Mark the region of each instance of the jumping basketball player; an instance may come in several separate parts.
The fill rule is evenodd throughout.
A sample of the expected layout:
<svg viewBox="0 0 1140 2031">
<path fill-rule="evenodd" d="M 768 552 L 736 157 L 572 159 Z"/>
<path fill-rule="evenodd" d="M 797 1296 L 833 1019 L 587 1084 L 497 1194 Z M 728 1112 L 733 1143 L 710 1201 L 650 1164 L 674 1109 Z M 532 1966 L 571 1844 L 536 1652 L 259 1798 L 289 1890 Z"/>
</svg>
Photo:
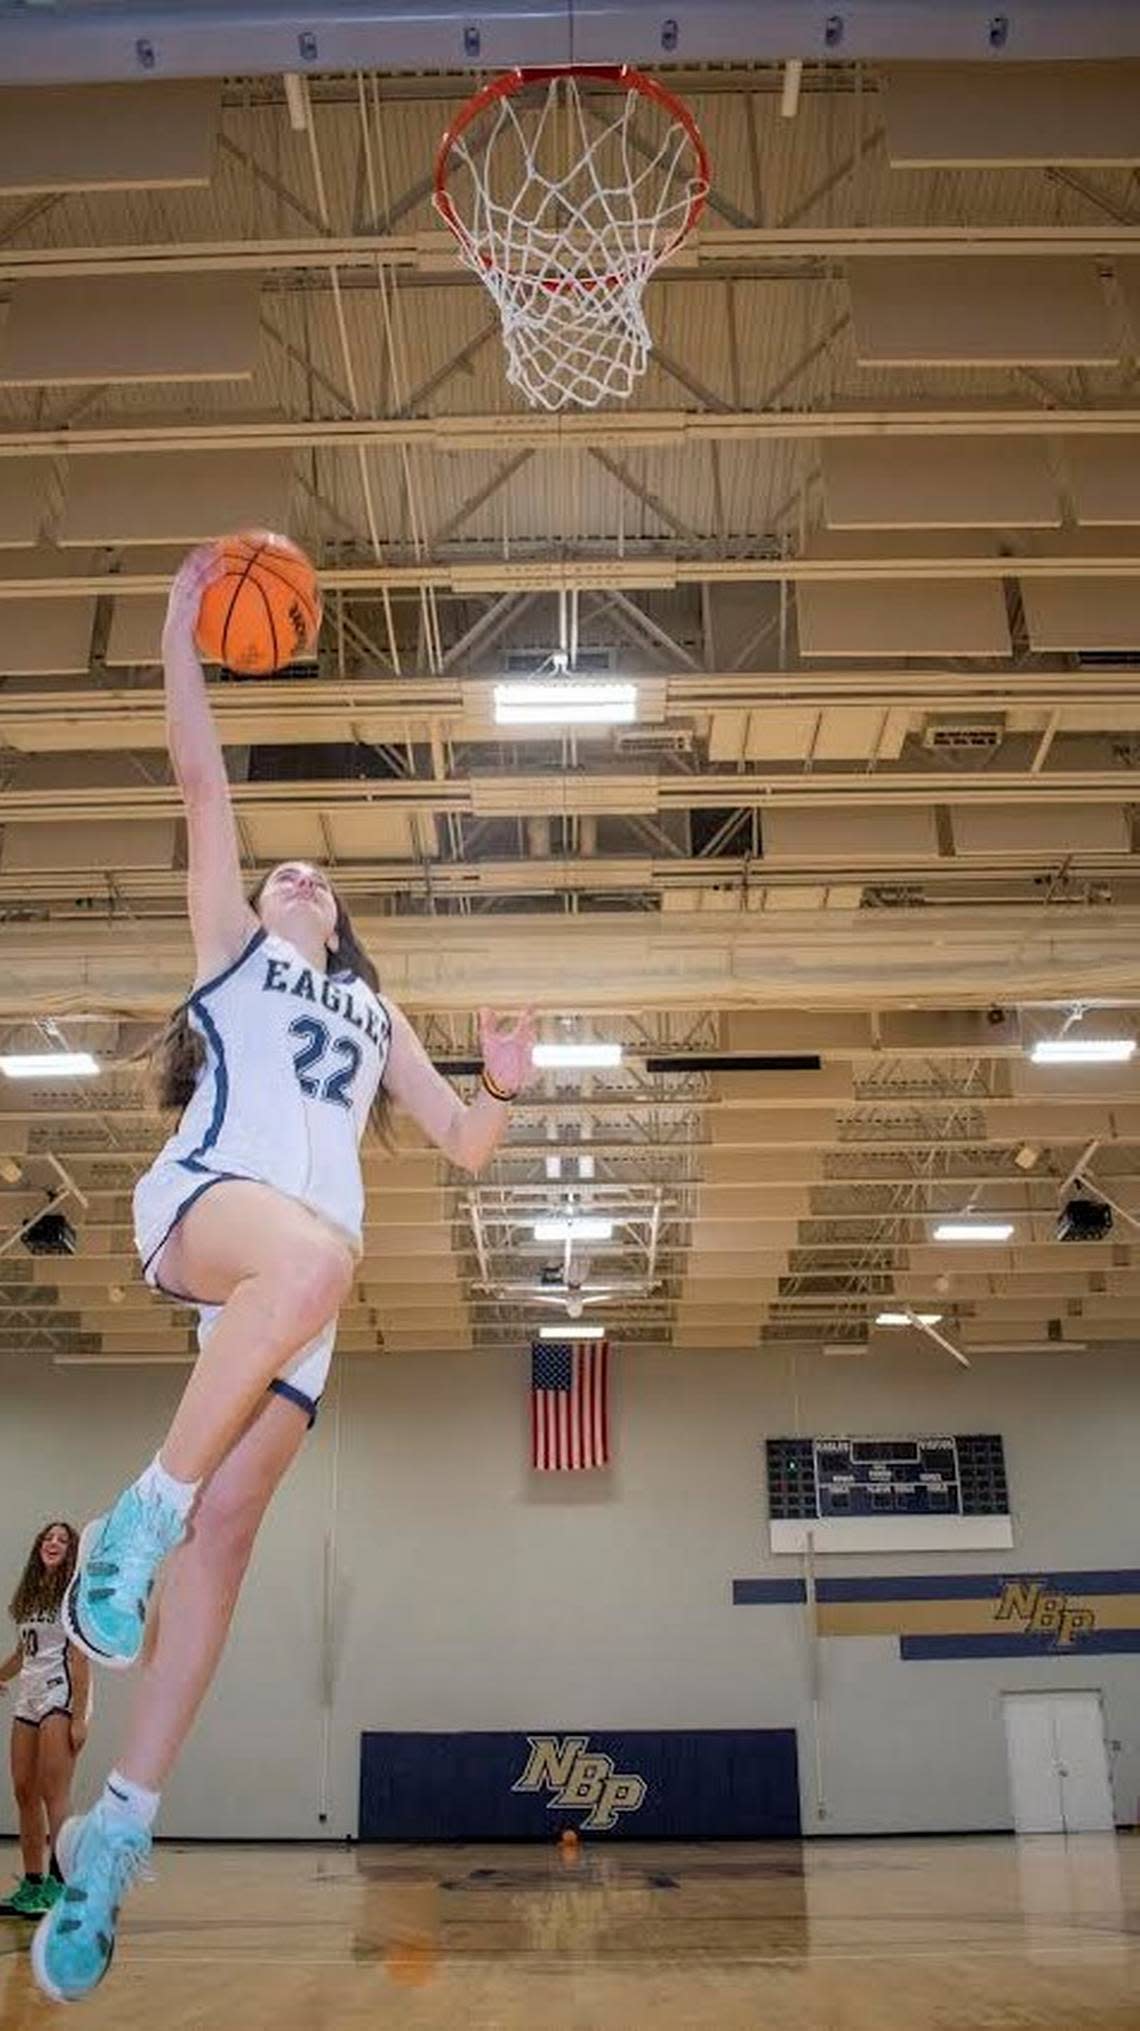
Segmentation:
<svg viewBox="0 0 1140 2031">
<path fill-rule="evenodd" d="M 69 1642 L 60 1619 L 62 1597 L 75 1569 L 78 1535 L 70 1523 L 54 1520 L 37 1533 L 9 1608 L 18 1632 L 16 1648 L 0 1665 L 0 1690 L 18 1676 L 10 1744 L 10 1767 L 19 1820 L 23 1876 L 15 1891 L 0 1904 L 0 1915 L 39 1919 L 52 1908 L 63 1888 L 55 1857 L 56 1841 L 70 1809 L 70 1791 L 75 1761 L 86 1739 L 90 1704 L 90 1664 Z"/>
<path fill-rule="evenodd" d="M 243 892 L 238 844 L 225 767 L 192 637 L 199 603 L 218 568 L 209 551 L 191 553 L 172 584 L 163 642 L 169 750 L 185 806 L 189 848 L 188 905 L 197 963 L 196 985 L 168 1033 L 161 1064 L 164 1097 L 187 1103 L 176 1131 L 135 1191 L 136 1236 L 147 1282 L 199 1310 L 199 1358 L 158 1456 L 86 1532 L 63 1613 L 74 1642 L 96 1660 L 123 1669 L 139 1656 L 158 1567 L 168 1558 L 124 1751 L 93 1810 L 63 1826 L 58 1845 L 66 1892 L 35 1934 L 32 1960 L 40 1986 L 53 2000 L 75 2000 L 93 1989 L 110 1966 L 120 1899 L 146 1864 L 160 1791 L 216 1669 L 259 1521 L 312 1419 L 328 1372 L 338 1312 L 352 1285 L 365 1206 L 358 1143 L 381 1087 L 455 1164 L 478 1172 L 506 1130 L 507 1105 L 529 1075 L 534 1028 L 527 1016 L 505 1032 L 484 1012 L 482 1089 L 467 1107 L 434 1068 L 400 1009 L 379 994 L 376 972 L 358 944 L 345 908 L 320 870 L 302 861 L 275 867 L 250 905 Z"/>
</svg>

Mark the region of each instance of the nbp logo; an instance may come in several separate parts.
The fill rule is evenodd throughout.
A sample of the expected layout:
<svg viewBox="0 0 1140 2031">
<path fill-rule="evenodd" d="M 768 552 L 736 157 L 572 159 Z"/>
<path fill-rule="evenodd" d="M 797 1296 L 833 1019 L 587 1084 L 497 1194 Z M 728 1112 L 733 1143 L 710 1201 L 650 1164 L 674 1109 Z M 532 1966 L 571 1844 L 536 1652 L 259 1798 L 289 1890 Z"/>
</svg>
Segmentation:
<svg viewBox="0 0 1140 2031">
<path fill-rule="evenodd" d="M 634 1773 L 616 1773 L 612 1757 L 600 1752 L 587 1753 L 589 1737 L 527 1736 L 531 1751 L 524 1772 L 511 1789 L 516 1793 L 535 1793 L 548 1788 L 557 1794 L 548 1801 L 548 1809 L 587 1810 L 587 1816 L 581 1823 L 583 1830 L 605 1830 L 613 1827 L 619 1813 L 635 1811 L 644 1803 L 647 1788 L 644 1778 Z"/>
<path fill-rule="evenodd" d="M 1004 1584 L 995 1613 L 995 1620 L 1021 1622 L 1027 1634 L 1052 1635 L 1054 1648 L 1072 1648 L 1080 1634 L 1095 1628 L 1095 1613 L 1088 1607 L 1072 1608 L 1068 1605 L 1070 1597 L 1059 1591 L 1047 1589 L 1038 1582 L 1013 1582 Z"/>
</svg>

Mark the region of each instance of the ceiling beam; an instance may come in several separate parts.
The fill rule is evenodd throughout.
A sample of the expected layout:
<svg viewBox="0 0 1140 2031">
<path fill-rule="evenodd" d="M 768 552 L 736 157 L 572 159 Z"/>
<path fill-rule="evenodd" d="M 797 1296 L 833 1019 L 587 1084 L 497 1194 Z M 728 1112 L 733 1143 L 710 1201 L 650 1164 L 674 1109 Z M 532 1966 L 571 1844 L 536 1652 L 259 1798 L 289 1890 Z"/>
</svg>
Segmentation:
<svg viewBox="0 0 1140 2031">
<path fill-rule="evenodd" d="M 286 679 L 212 688 L 212 709 L 225 745 L 318 743 L 342 738 L 347 716 L 353 715 L 371 738 L 403 740 L 427 720 L 468 741 L 478 738 L 476 720 L 495 743 L 547 741 L 547 729 L 492 727 L 490 694 L 496 678 L 402 678 L 370 673 L 343 680 L 332 674 L 313 681 Z M 922 712 L 946 710 L 946 670 L 859 668 L 697 672 L 690 669 L 652 673 L 639 681 L 662 692 L 661 712 L 665 722 L 731 710 L 776 711 L 789 707 L 824 710 L 835 704 L 875 704 Z M 116 749 L 166 749 L 163 691 L 157 680 L 150 686 L 0 691 L 0 747 L 23 754 Z M 1121 705 L 1140 705 L 1140 666 L 1080 671 L 1078 700 L 1073 669 L 1041 667 L 953 672 L 954 702 L 957 709 L 1036 711 L 1043 725 L 1066 705 L 1079 704 L 1085 731 L 1091 710 L 1103 709 L 1107 725 L 1115 723 Z M 506 594 L 444 654 L 447 667 L 490 651 L 494 632 L 521 621 L 538 596 L 521 602 Z M 670 639 L 661 649 L 672 663 L 681 648 Z M 1029 766 L 1035 774 L 1044 766 L 1039 746 Z M 595 611 L 603 610 L 604 595 L 596 595 Z M 1059 719 L 1052 736 L 1065 733 Z"/>
<path fill-rule="evenodd" d="M 447 814 L 500 818 L 553 812 L 642 816 L 661 811 L 720 808 L 728 804 L 744 809 L 926 807 L 930 805 L 1119 804 L 1135 797 L 1135 772 L 1125 760 L 1115 769 L 1055 769 L 1048 772 L 935 768 L 875 773 L 859 767 L 825 769 L 813 774 L 793 767 L 768 772 L 756 767 L 737 772 L 702 770 L 664 775 L 651 770 L 585 770 L 571 775 L 559 770 L 492 772 L 440 781 L 425 778 L 359 779 L 234 783 L 230 791 L 236 813 L 251 820 L 283 811 L 334 814 L 339 810 Z M 0 788 L 0 822 L 50 826 L 73 821 L 179 818 L 184 808 L 177 785 L 144 783 L 131 786 Z M 1059 840 L 1057 859 L 1066 851 Z M 836 866 L 832 879 L 844 878 Z"/>
<path fill-rule="evenodd" d="M 485 1004 L 565 1010 L 567 981 L 574 982 L 574 1006 L 583 1011 L 651 1006 L 666 1009 L 828 1008 L 975 1007 L 996 997 L 1009 1002 L 1137 998 L 1140 909 L 1055 910 L 1038 908 L 812 913 L 808 931 L 802 913 L 699 917 L 638 914 L 449 920 L 444 937 L 437 920 L 373 915 L 362 909 L 357 928 L 365 946 L 381 954 L 385 986 L 402 1006 L 462 1011 Z M 186 925 L 95 922 L 0 925 L 0 1015 L 17 1019 L 34 1007 L 40 1015 L 105 1012 L 154 1016 L 167 1012 L 182 997 L 193 966 Z M 967 1132 L 951 1139 L 971 1147 L 985 1138 Z"/>
<path fill-rule="evenodd" d="M 358 565 L 329 564 L 321 568 L 324 591 L 364 595 L 378 591 L 416 595 L 426 590 L 463 597 L 497 593 L 537 593 L 576 589 L 606 593 L 619 600 L 632 591 L 671 591 L 682 585 L 853 582 L 894 584 L 902 580 L 1129 579 L 1140 577 L 1140 548 L 1124 554 L 1107 546 L 1102 550 L 1063 554 L 943 553 L 828 557 L 761 556 L 738 558 L 669 556 L 650 551 L 635 555 L 593 551 L 578 557 L 554 556 L 506 559 L 492 555 L 473 561 L 438 559 L 398 564 L 380 560 Z M 0 579 L 0 600 L 164 596 L 169 588 L 169 570 L 76 571 L 50 576 L 20 574 L 18 569 Z M 496 479 L 496 485 L 510 478 L 524 454 L 518 454 Z"/>
<path fill-rule="evenodd" d="M 361 417 L 349 419 L 225 419 L 195 423 L 118 423 L 64 430 L 0 429 L 0 458 L 80 457 L 111 452 L 158 453 L 187 450 L 336 449 L 426 447 L 440 452 L 507 451 L 524 447 L 550 450 L 573 446 L 684 448 L 696 442 L 754 443 L 817 439 L 890 437 L 926 439 L 965 435 L 1061 437 L 1140 434 L 1140 406 L 1133 404 L 1045 408 L 1038 406 L 867 407 L 840 403 L 831 408 L 784 410 L 620 410 L 596 412 L 455 414 L 426 417 Z"/>
<path fill-rule="evenodd" d="M 655 516 L 666 524 L 683 541 L 699 546 L 708 539 L 689 524 L 656 493 L 640 481 L 621 463 L 599 447 L 591 447 L 589 453 L 596 463 Z"/>
<path fill-rule="evenodd" d="M 659 901 L 666 908 L 699 912 L 709 907 L 708 892 L 715 889 L 720 907 L 730 895 L 733 908 L 755 911 L 793 906 L 808 920 L 829 904 L 831 890 L 919 888 L 923 905 L 955 902 L 980 907 L 1036 900 L 1035 885 L 1056 875 L 1057 856 L 1044 851 L 1019 855 L 1016 866 L 916 854 L 906 860 L 878 861 L 854 847 L 842 870 L 804 855 L 772 869 L 756 858 L 692 859 L 682 854 L 647 857 L 636 853 L 477 859 L 447 861 L 391 859 L 335 863 L 337 887 L 346 896 L 441 902 L 449 897 L 506 911 L 520 898 L 611 897 Z M 185 877 L 181 870 L 117 868 L 95 872 L 64 867 L 0 874 L 0 915 L 49 909 L 55 919 L 120 915 L 145 904 L 177 915 L 184 905 Z M 1090 884 L 1108 887 L 1116 903 L 1140 898 L 1140 858 L 1092 853 L 1067 855 L 1067 895 L 1082 902 Z M 637 828 L 645 822 L 631 818 L 623 822 Z"/>
<path fill-rule="evenodd" d="M 11 248 L 0 251 L 0 281 L 240 270 L 274 273 L 355 268 L 374 273 L 378 265 L 408 271 L 402 281 L 418 272 L 451 272 L 455 259 L 454 241 L 444 229 L 404 233 L 321 234 L 319 216 L 224 135 L 222 145 L 278 197 L 292 205 L 315 230 L 313 236 L 62 247 Z M 1140 224 L 1113 223 L 1076 227 L 979 225 L 788 227 L 702 227 L 687 244 L 686 262 L 697 270 L 760 260 L 835 263 L 866 257 L 915 259 L 951 256 L 965 260 L 987 255 L 1040 259 L 1133 256 L 1140 250 Z M 467 272 L 455 266 L 456 286 L 466 286 Z M 37 210 L 47 210 L 47 202 L 37 200 Z M 29 209 L 24 226 L 37 215 Z"/>
<path fill-rule="evenodd" d="M 210 7 L 137 0 L 110 9 L 80 0 L 60 0 L 50 8 L 7 7 L 0 16 L 0 72 L 11 85 L 94 83 L 159 75 L 227 77 L 291 72 L 300 62 L 330 73 L 374 68 L 379 57 L 392 70 L 480 73 L 518 64 L 659 63 L 663 42 L 659 12 L 645 8 L 581 15 L 570 0 L 549 0 L 540 8 L 515 0 L 474 24 L 450 10 L 410 9 L 397 1 L 306 0 L 304 5 Z M 1080 8 L 1058 7 L 1053 0 L 1017 0 L 1015 34 L 1005 16 L 967 7 L 931 6 L 930 0 L 862 0 L 858 9 L 834 14 L 800 4 L 732 5 L 724 0 L 684 16 L 684 44 L 687 63 L 827 62 L 845 65 L 870 59 L 980 62 L 1140 57 L 1140 24 L 1134 0 L 1084 0 Z"/>
</svg>

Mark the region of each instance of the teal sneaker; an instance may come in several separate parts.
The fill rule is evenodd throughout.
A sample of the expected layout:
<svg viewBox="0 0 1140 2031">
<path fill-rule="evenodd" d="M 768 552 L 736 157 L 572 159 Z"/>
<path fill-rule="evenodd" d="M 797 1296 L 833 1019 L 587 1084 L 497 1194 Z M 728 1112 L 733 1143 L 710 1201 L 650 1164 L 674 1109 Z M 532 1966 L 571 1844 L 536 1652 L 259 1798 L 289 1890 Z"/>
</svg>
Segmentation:
<svg viewBox="0 0 1140 2031">
<path fill-rule="evenodd" d="M 110 1968 L 122 1898 L 134 1882 L 146 1872 L 152 1844 L 148 1830 L 125 1816 L 109 1812 L 101 1800 L 87 1815 L 67 1820 L 60 1833 L 56 1850 L 66 1883 L 61 1896 L 39 1925 L 32 1939 L 31 1958 L 36 1983 L 46 1996 L 58 2003 L 80 2000 L 97 1986 Z"/>
<path fill-rule="evenodd" d="M 76 1571 L 63 1599 L 62 1618 L 69 1639 L 94 1661 L 118 1670 L 134 1664 L 141 1650 L 149 1601 L 161 1561 L 185 1536 L 186 1524 L 176 1511 L 158 1497 L 142 1498 L 133 1484 L 121 1494 L 111 1511 L 87 1524 L 80 1541 Z"/>
<path fill-rule="evenodd" d="M 47 1887 L 45 1879 L 35 1882 L 25 1875 L 11 1894 L 0 1902 L 0 1916 L 39 1919 L 51 1908 L 46 1894 Z"/>
</svg>

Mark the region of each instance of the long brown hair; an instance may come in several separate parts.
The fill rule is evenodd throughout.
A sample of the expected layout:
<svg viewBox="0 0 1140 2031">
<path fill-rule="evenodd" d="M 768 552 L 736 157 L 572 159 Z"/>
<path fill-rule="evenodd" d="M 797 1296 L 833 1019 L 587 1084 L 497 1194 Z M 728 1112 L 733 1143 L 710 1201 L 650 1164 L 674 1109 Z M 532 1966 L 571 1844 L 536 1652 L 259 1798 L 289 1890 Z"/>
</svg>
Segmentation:
<svg viewBox="0 0 1140 2031">
<path fill-rule="evenodd" d="M 161 1033 L 147 1051 L 150 1087 L 155 1104 L 161 1109 L 182 1111 L 192 1098 L 205 1057 L 204 1041 L 189 1021 L 188 1002 L 183 1002 L 174 1010 Z M 350 973 L 360 978 L 377 996 L 380 991 L 379 975 L 375 964 L 359 940 L 343 900 L 334 888 L 336 950 L 329 955 L 336 963 L 336 973 Z M 381 1081 L 370 1111 L 369 1122 L 386 1146 L 392 1146 L 391 1104 Z M 268 879 L 270 875 L 264 875 L 247 899 L 255 912 Z"/>
<path fill-rule="evenodd" d="M 9 1605 L 9 1614 L 18 1623 L 35 1619 L 54 1619 L 60 1607 L 64 1593 L 74 1573 L 78 1548 L 78 1533 L 73 1525 L 63 1519 L 54 1519 L 43 1526 L 35 1538 L 22 1574 Z M 59 1566 L 50 1571 L 43 1565 L 40 1554 L 44 1540 L 55 1528 L 66 1531 L 69 1542 L 68 1553 Z"/>
</svg>

